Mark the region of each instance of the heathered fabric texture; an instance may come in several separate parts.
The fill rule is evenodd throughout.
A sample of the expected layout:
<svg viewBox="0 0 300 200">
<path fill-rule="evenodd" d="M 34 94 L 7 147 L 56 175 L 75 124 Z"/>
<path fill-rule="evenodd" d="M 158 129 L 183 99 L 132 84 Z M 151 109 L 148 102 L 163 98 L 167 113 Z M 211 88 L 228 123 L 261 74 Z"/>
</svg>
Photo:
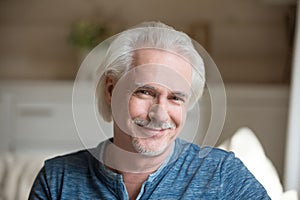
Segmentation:
<svg viewBox="0 0 300 200">
<path fill-rule="evenodd" d="M 229 153 L 215 148 L 207 147 L 201 148 L 197 145 L 191 144 L 179 139 L 176 139 L 172 154 L 166 163 L 160 167 L 157 171 L 150 175 L 147 180 L 143 185 L 137 199 L 162 199 L 166 200 L 171 199 L 222 199 L 227 200 L 231 199 L 235 200 L 240 199 L 246 200 L 253 199 L 270 199 L 262 185 L 253 176 L 238 158 L 235 157 L 233 153 Z M 121 175 L 110 171 L 87 150 L 83 150 L 75 153 L 54 158 L 46 161 L 44 166 L 41 170 L 36 179 L 29 198 L 30 200 L 43 199 L 83 200 L 96 199 L 128 199 L 126 189 Z M 102 143 L 96 148 L 91 150 L 101 154 L 107 141 Z"/>
</svg>

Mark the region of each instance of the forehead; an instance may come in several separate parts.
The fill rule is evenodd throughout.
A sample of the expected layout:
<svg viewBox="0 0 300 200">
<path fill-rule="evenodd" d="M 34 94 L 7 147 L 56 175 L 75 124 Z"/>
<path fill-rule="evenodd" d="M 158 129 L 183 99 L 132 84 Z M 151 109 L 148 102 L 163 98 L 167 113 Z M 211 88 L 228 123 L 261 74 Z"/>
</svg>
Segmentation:
<svg viewBox="0 0 300 200">
<path fill-rule="evenodd" d="M 170 68 L 170 70 L 174 71 L 183 78 L 189 83 L 193 82 L 192 81 L 192 68 L 191 64 L 187 62 L 184 58 L 174 53 L 162 50 L 156 49 L 139 49 L 141 50 L 136 50 L 134 56 L 134 64 L 133 62 L 134 67 L 147 64 L 158 64 Z M 168 76 L 167 72 L 165 75 Z"/>
</svg>

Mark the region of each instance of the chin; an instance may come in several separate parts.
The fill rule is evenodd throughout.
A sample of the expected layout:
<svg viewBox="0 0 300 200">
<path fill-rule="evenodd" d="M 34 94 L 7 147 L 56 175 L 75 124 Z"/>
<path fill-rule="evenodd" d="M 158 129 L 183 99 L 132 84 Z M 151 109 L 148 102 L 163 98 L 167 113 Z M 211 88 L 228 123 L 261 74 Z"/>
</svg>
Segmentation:
<svg viewBox="0 0 300 200">
<path fill-rule="evenodd" d="M 162 154 L 167 151 L 170 146 L 174 140 L 175 136 L 171 138 L 167 137 L 168 138 L 142 138 L 132 137 L 131 141 L 132 145 L 136 152 L 142 155 L 147 156 L 158 156 Z"/>
<path fill-rule="evenodd" d="M 133 137 L 132 140 L 132 144 L 137 153 L 138 153 L 145 156 L 149 156 L 153 157 L 154 156 L 158 156 L 166 152 L 171 143 L 171 141 L 160 141 L 162 140 L 156 141 L 154 140 L 149 138 L 145 139 L 146 138 L 139 138 Z"/>
</svg>

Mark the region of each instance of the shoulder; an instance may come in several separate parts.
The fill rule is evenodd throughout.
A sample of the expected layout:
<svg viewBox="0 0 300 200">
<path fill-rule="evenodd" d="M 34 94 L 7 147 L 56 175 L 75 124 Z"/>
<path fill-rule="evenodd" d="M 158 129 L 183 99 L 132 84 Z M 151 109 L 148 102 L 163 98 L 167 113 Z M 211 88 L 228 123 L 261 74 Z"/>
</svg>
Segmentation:
<svg viewBox="0 0 300 200">
<path fill-rule="evenodd" d="M 180 151 L 181 156 L 184 156 L 193 158 L 193 160 L 198 160 L 196 161 L 203 160 L 213 162 L 218 162 L 223 161 L 229 159 L 234 159 L 236 158 L 233 152 L 228 152 L 218 148 L 208 146 L 202 147 L 196 144 L 190 143 L 186 141 L 181 139 L 177 139 L 175 144 L 175 148 L 177 148 L 176 152 Z"/>
<path fill-rule="evenodd" d="M 51 165 L 62 164 L 66 164 L 79 163 L 86 162 L 88 157 L 90 156 L 88 150 L 81 150 L 79 151 L 78 151 L 62 155 L 57 156 L 49 159 L 45 161 L 45 165 Z"/>
<path fill-rule="evenodd" d="M 206 146 L 207 147 L 201 147 L 195 144 L 193 144 L 183 141 L 176 141 L 184 147 L 181 153 L 178 157 L 177 164 L 184 167 L 180 169 L 185 169 L 189 171 L 192 171 L 197 174 L 204 175 L 211 175 L 211 177 L 217 177 L 220 181 L 229 182 L 233 181 L 238 182 L 248 179 L 248 180 L 257 181 L 252 174 L 243 163 L 240 159 L 236 157 L 234 153 L 225 151 L 218 148 Z"/>
<path fill-rule="evenodd" d="M 55 176 L 66 175 L 81 173 L 84 173 L 89 170 L 89 166 L 91 166 L 95 159 L 88 150 L 81 150 L 79 151 L 62 155 L 46 160 L 44 164 L 44 169 L 46 174 L 51 177 Z"/>
<path fill-rule="evenodd" d="M 83 150 L 63 155 L 59 156 L 46 160 L 43 167 L 40 171 L 36 178 L 33 186 L 31 190 L 30 199 L 55 199 L 63 194 L 61 188 L 65 188 L 65 191 L 69 191 L 74 189 L 78 181 L 82 182 L 86 181 L 86 178 L 89 174 L 89 169 L 91 165 L 89 163 L 92 158 L 88 150 Z"/>
<path fill-rule="evenodd" d="M 180 167 L 176 167 L 181 170 L 180 174 L 183 169 L 185 178 L 188 178 L 186 174 L 191 174 L 191 181 L 197 190 L 200 186 L 201 189 L 209 193 L 215 192 L 218 196 L 222 196 L 226 199 L 260 199 L 260 197 L 265 197 L 265 199 L 269 199 L 267 193 L 263 187 L 256 179 L 239 158 L 237 158 L 233 152 L 229 152 L 213 147 L 201 147 L 197 145 L 182 141 L 177 141 L 177 144 L 182 144 L 184 147 L 176 163 Z M 209 186 L 209 188 L 205 187 Z"/>
<path fill-rule="evenodd" d="M 201 147 L 195 144 L 190 143 L 180 139 L 176 141 L 175 146 L 176 158 L 174 155 L 174 162 L 176 159 L 175 165 L 176 165 L 175 169 L 179 169 L 187 171 L 191 173 L 197 174 L 202 177 L 207 176 L 219 178 L 224 173 L 228 170 L 236 168 L 243 168 L 244 166 L 240 160 L 235 157 L 234 153 L 225 151 L 214 147 Z"/>
<path fill-rule="evenodd" d="M 54 157 L 45 161 L 44 166 L 46 170 L 49 169 L 59 168 L 62 169 L 69 168 L 73 168 L 73 167 L 78 169 L 85 168 L 88 166 L 95 165 L 95 163 L 98 163 L 98 161 L 102 154 L 102 152 L 106 145 L 108 141 L 109 140 L 105 140 L 105 141 L 100 142 L 96 147 L 92 148 L 75 151 L 71 153 L 66 154 Z"/>
</svg>

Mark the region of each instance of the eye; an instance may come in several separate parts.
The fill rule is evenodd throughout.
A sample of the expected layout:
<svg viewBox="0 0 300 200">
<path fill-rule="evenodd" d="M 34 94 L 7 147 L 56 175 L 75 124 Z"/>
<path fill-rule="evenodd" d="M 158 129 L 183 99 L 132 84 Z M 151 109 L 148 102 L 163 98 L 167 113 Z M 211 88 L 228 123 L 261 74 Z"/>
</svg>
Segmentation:
<svg viewBox="0 0 300 200">
<path fill-rule="evenodd" d="M 155 93 L 153 91 L 145 89 L 139 89 L 135 91 L 133 95 L 138 97 L 143 98 L 155 97 Z"/>
<path fill-rule="evenodd" d="M 181 97 L 174 95 L 173 95 L 168 98 L 178 104 L 182 104 L 185 103 L 185 99 Z"/>
<path fill-rule="evenodd" d="M 150 92 L 146 90 L 139 90 L 136 92 L 144 95 L 150 95 Z"/>
</svg>

